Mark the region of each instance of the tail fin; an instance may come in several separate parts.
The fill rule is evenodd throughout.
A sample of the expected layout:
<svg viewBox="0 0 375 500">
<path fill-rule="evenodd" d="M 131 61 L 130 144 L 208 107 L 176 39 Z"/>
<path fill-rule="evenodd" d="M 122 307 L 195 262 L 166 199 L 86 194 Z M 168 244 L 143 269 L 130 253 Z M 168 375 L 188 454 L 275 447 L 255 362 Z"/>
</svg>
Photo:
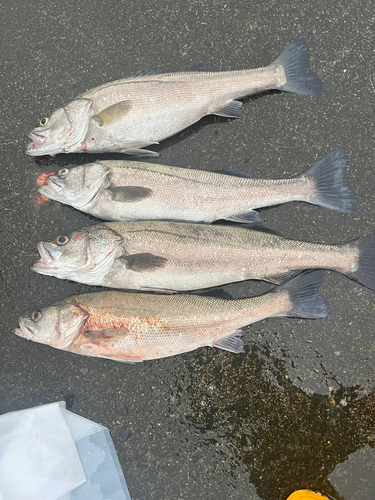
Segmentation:
<svg viewBox="0 0 375 500">
<path fill-rule="evenodd" d="M 316 193 L 313 199 L 305 200 L 309 203 L 348 213 L 353 213 L 357 211 L 357 202 L 351 189 L 344 184 L 344 179 L 348 161 L 347 157 L 343 149 L 338 149 L 316 163 L 300 177 L 311 177 L 315 183 Z"/>
<path fill-rule="evenodd" d="M 355 247 L 358 251 L 357 266 L 357 270 L 353 272 L 344 273 L 350 278 L 375 292 L 375 234 L 363 237 L 348 244 L 351 248 Z"/>
<path fill-rule="evenodd" d="M 290 44 L 272 64 L 275 65 L 281 65 L 284 69 L 286 81 L 287 82 L 278 89 L 299 94 L 312 95 L 320 94 L 323 89 L 323 85 L 321 81 L 311 73 L 308 66 L 309 64 L 310 53 L 306 42 L 303 38 Z"/>
<path fill-rule="evenodd" d="M 291 310 L 285 315 L 290 317 L 313 318 L 323 318 L 331 314 L 331 310 L 329 304 L 324 297 L 319 294 L 318 290 L 323 280 L 324 274 L 322 270 L 304 272 L 287 282 L 275 288 L 273 293 L 277 293 L 282 290 L 287 290 L 289 294 L 289 299 L 291 303 Z"/>
</svg>

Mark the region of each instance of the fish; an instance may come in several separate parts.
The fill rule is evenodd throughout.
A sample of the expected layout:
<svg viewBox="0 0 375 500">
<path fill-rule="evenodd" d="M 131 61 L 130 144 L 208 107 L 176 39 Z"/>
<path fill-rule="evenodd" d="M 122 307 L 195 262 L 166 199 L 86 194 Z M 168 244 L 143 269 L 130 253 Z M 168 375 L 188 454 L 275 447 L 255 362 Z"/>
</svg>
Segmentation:
<svg viewBox="0 0 375 500">
<path fill-rule="evenodd" d="M 174 292 L 178 291 L 199 290 L 251 279 L 263 280 L 278 284 L 291 277 L 291 272 L 309 269 L 328 269 L 337 271 L 375 291 L 375 235 L 370 235 L 345 244 L 329 245 L 298 241 L 241 226 L 199 224 L 168 221 L 132 221 L 128 222 L 109 222 L 92 225 L 74 232 L 70 235 L 60 235 L 54 242 L 38 242 L 40 258 L 32 267 L 35 272 L 82 283 L 120 289 L 146 290 Z"/>
<path fill-rule="evenodd" d="M 322 83 L 309 69 L 310 52 L 305 39 L 292 42 L 271 65 L 258 69 L 221 72 L 217 71 L 196 71 L 132 77 L 99 86 L 80 95 L 66 106 L 57 110 L 49 117 L 42 118 L 39 125 L 28 134 L 32 142 L 27 145 L 25 153 L 31 156 L 54 155 L 61 153 L 92 153 L 115 152 L 141 156 L 158 156 L 158 152 L 142 149 L 150 145 L 156 144 L 197 122 L 204 116 L 211 114 L 229 118 L 240 118 L 244 116 L 241 110 L 242 103 L 234 99 L 272 89 L 276 89 L 299 94 L 315 95 L 322 92 Z"/>
<path fill-rule="evenodd" d="M 288 316 L 306 318 L 324 318 L 330 314 L 329 303 L 317 292 L 323 279 L 323 271 L 315 271 L 301 274 L 284 284 L 263 295 L 251 298 L 239 299 L 226 299 L 185 294 L 175 295 L 164 295 L 113 291 L 97 292 L 72 296 L 50 307 L 32 313 L 30 317 L 19 317 L 19 327 L 14 331 L 18 336 L 76 354 L 105 358 L 126 362 L 136 362 L 167 357 L 191 351 L 204 346 L 216 347 L 236 354 L 244 352 L 242 338 L 242 327 L 270 317 Z"/>
<path fill-rule="evenodd" d="M 341 211 L 351 213 L 357 211 L 357 204 L 352 192 L 343 182 L 348 161 L 344 149 L 339 149 L 316 163 L 301 176 L 290 179 L 272 180 L 247 178 L 245 174 L 234 169 L 229 170 L 227 174 L 133 161 L 98 161 L 73 168 L 64 167 L 55 174 L 42 174 L 41 185 L 38 189 L 42 196 L 70 205 L 84 212 L 107 221 L 148 220 L 169 220 L 210 223 L 222 219 L 238 222 L 261 224 L 259 213 L 255 209 L 292 201 L 303 201 Z"/>
</svg>

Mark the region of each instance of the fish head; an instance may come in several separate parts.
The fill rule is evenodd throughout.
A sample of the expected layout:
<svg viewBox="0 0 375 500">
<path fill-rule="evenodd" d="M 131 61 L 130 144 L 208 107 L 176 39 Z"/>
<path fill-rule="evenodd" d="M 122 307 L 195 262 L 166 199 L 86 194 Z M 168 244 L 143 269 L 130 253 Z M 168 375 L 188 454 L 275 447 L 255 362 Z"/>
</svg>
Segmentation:
<svg viewBox="0 0 375 500">
<path fill-rule="evenodd" d="M 45 177 L 45 183 L 39 187 L 39 192 L 48 198 L 67 204 L 72 205 L 79 209 L 83 209 L 93 201 L 98 193 L 103 189 L 107 175 L 110 169 L 106 166 L 99 162 L 72 168 L 68 167 L 63 168 L 56 173 Z"/>
<path fill-rule="evenodd" d="M 83 141 L 87 131 L 89 120 L 91 116 L 90 109 L 92 104 L 90 100 L 84 99 L 78 99 L 66 106 L 55 111 L 49 118 L 45 117 L 40 120 L 40 126 L 32 130 L 28 135 L 32 141 L 26 148 L 26 154 L 33 156 L 49 155 L 53 156 L 59 153 L 67 153 L 80 150 L 81 142 Z"/>
<path fill-rule="evenodd" d="M 38 250 L 40 254 L 40 260 L 33 265 L 32 270 L 38 273 L 86 283 L 97 283 L 100 278 L 107 272 L 118 255 L 117 250 L 122 252 L 120 244 L 124 241 L 120 234 L 105 225 L 99 224 L 74 232 L 70 235 L 59 235 L 54 242 L 38 242 Z"/>
<path fill-rule="evenodd" d="M 57 305 L 33 312 L 29 317 L 19 317 L 19 327 L 15 331 L 16 335 L 37 342 L 45 344 L 61 349 L 67 349 L 77 338 L 81 332 L 89 316 L 89 313 L 74 303 Z"/>
</svg>

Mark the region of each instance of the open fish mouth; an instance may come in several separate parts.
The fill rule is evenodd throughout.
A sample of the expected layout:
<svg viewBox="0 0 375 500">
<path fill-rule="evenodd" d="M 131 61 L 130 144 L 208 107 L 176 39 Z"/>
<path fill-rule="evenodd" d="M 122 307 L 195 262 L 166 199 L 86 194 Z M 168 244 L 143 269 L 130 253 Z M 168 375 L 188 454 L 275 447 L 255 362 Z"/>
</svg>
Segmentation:
<svg viewBox="0 0 375 500">
<path fill-rule="evenodd" d="M 19 319 L 19 325 L 20 327 L 15 329 L 14 333 L 19 336 L 28 339 L 26 340 L 30 340 L 34 339 L 35 335 L 35 329 L 31 326 L 27 326 L 25 323 L 25 319 L 21 317 Z"/>
<path fill-rule="evenodd" d="M 51 187 L 55 187 L 59 190 L 64 186 L 63 182 L 59 181 L 56 177 L 52 178 L 51 177 L 46 179 L 47 183 L 47 185 Z"/>
<path fill-rule="evenodd" d="M 28 134 L 27 133 L 28 137 L 33 141 L 26 147 L 29 148 L 36 146 L 40 146 L 42 145 L 47 141 L 48 137 L 48 132 L 46 131 L 41 131 L 35 132 L 35 131 Z"/>
<path fill-rule="evenodd" d="M 64 186 L 62 182 L 59 182 L 58 178 L 53 173 L 45 176 L 43 180 L 44 180 L 44 183 L 40 185 L 39 190 L 40 193 L 48 197 L 50 197 L 54 195 L 58 195 L 58 193 L 62 190 Z"/>
<path fill-rule="evenodd" d="M 37 246 L 40 256 L 40 260 L 33 265 L 32 269 L 37 269 L 41 267 L 49 267 L 53 263 L 58 260 L 62 253 L 58 250 L 51 247 L 46 243 L 40 241 Z"/>
</svg>

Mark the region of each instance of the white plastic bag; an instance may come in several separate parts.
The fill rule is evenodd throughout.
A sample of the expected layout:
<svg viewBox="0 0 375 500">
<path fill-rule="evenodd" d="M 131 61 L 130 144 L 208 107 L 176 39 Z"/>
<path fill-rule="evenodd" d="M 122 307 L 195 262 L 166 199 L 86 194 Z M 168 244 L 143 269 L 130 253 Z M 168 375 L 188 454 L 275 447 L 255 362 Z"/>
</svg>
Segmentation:
<svg viewBox="0 0 375 500">
<path fill-rule="evenodd" d="M 65 409 L 65 417 L 73 436 L 88 480 L 80 486 L 79 486 L 68 495 L 60 500 L 131 500 L 125 480 L 114 446 L 111 436 L 107 428 L 85 418 L 77 415 Z"/>
<path fill-rule="evenodd" d="M 0 416 L 0 500 L 131 500 L 116 454 L 110 434 L 106 428 L 66 410 L 64 401 L 9 413 Z"/>
<path fill-rule="evenodd" d="M 61 497 L 86 481 L 85 473 L 70 430 L 62 413 L 64 404 L 55 403 L 30 409 L 8 413 L 0 417 L 0 499 L 5 500 L 57 500 Z"/>
</svg>

